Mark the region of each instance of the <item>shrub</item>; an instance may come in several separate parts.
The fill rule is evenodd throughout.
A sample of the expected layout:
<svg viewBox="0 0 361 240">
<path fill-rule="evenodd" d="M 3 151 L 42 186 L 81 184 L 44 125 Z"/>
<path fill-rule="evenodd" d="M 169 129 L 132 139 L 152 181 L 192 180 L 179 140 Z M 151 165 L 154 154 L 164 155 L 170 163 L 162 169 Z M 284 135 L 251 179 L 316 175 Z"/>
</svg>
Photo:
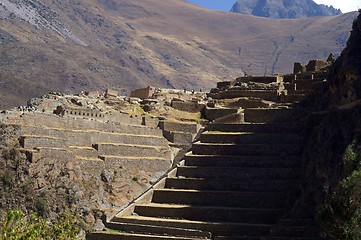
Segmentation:
<svg viewBox="0 0 361 240">
<path fill-rule="evenodd" d="M 351 144 L 347 146 L 342 157 L 342 160 L 345 167 L 345 171 L 346 175 L 350 175 L 353 171 L 361 169 L 360 168 L 361 158 L 359 154 L 358 154 L 354 151 L 355 145 L 356 144 Z"/>
<path fill-rule="evenodd" d="M 53 224 L 49 219 L 43 219 L 39 218 L 36 214 L 32 214 L 26 217 L 20 210 L 10 210 L 1 218 L 0 235 L 0 240 L 72 240 L 76 238 L 80 231 L 77 221 L 74 214 L 64 213 L 59 216 Z"/>
<path fill-rule="evenodd" d="M 360 155 L 353 151 L 353 144 L 347 147 L 342 158 L 344 162 L 346 171 L 349 175 L 340 182 L 335 191 L 327 200 L 325 204 L 320 207 L 317 217 L 317 219 L 325 235 L 333 239 L 344 240 L 350 240 L 361 239 L 361 178 Z"/>
<path fill-rule="evenodd" d="M 39 199 L 38 197 L 35 203 L 35 207 L 37 212 L 40 216 L 45 216 L 47 208 L 48 208 L 48 204 L 47 203 L 46 198 L 40 196 Z"/>
<path fill-rule="evenodd" d="M 0 177 L 0 186 L 4 189 L 9 190 L 13 188 L 14 182 L 13 175 L 10 171 L 6 171 L 2 174 L 4 175 Z"/>
</svg>

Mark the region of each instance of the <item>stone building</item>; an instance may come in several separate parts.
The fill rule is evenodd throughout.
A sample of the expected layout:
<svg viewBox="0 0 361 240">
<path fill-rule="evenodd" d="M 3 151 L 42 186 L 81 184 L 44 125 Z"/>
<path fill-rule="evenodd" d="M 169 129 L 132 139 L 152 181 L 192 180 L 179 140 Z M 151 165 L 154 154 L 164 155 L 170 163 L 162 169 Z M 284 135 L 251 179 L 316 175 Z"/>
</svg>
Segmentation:
<svg viewBox="0 0 361 240">
<path fill-rule="evenodd" d="M 109 99 L 116 99 L 118 96 L 118 92 L 115 90 L 111 89 L 107 89 L 105 92 L 105 97 Z"/>
<path fill-rule="evenodd" d="M 130 97 L 134 97 L 142 99 L 147 99 L 151 97 L 152 97 L 155 92 L 155 87 L 149 86 L 148 87 L 140 89 L 137 89 L 133 91 L 131 91 L 130 96 Z"/>
</svg>

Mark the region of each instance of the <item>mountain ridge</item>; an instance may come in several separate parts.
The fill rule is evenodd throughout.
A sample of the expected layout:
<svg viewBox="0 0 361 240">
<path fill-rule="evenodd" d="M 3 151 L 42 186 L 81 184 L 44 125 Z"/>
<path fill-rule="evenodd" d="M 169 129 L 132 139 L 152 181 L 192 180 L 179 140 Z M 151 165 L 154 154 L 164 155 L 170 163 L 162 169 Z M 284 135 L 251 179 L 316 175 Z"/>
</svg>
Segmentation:
<svg viewBox="0 0 361 240">
<path fill-rule="evenodd" d="M 218 81 L 234 79 L 245 71 L 249 74 L 258 75 L 280 73 L 288 71 L 294 61 L 307 61 L 313 58 L 325 58 L 331 51 L 337 55 L 344 47 L 349 34 L 348 27 L 356 15 L 352 13 L 331 17 L 291 20 L 268 19 L 238 14 L 205 10 L 181 0 L 172 0 L 165 2 L 155 0 L 133 1 L 91 0 L 84 4 L 80 1 L 72 0 L 59 1 L 43 0 L 43 4 L 54 12 L 59 25 L 72 39 L 48 26 L 36 27 L 16 14 L 0 14 L 0 80 L 2 87 L 0 91 L 0 110 L 25 103 L 26 99 L 45 94 L 51 91 L 68 92 L 75 92 L 113 88 L 125 96 L 130 90 L 151 85 L 156 87 L 197 89 L 208 90 Z M 314 33 L 322 34 L 322 39 Z M 20 0 L 26 3 L 30 0 Z"/>
<path fill-rule="evenodd" d="M 336 9 L 331 6 L 327 6 L 323 4 L 318 4 L 311 0 L 238 0 L 233 6 L 230 11 L 231 12 L 246 14 L 262 17 L 275 18 L 288 19 L 309 17 L 324 16 L 333 16 L 338 15 L 342 13 L 340 9 Z"/>
</svg>

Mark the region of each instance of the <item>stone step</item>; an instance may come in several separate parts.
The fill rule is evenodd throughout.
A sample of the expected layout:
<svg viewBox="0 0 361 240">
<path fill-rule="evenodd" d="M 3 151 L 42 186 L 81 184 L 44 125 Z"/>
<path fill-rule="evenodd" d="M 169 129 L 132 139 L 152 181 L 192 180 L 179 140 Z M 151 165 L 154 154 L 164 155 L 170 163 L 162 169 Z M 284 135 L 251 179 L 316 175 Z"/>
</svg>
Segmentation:
<svg viewBox="0 0 361 240">
<path fill-rule="evenodd" d="M 176 240 L 174 239 L 181 240 L 194 240 L 207 239 L 205 238 L 197 238 L 189 237 L 169 236 L 156 235 L 142 234 L 119 232 L 112 231 L 110 232 L 95 232 L 87 235 L 87 240 L 148 240 L 146 239 L 153 240 Z"/>
<path fill-rule="evenodd" d="M 301 142 L 301 139 L 299 135 L 294 133 L 264 133 L 242 132 L 222 132 L 208 131 L 201 134 L 200 141 L 203 143 L 225 143 L 254 144 L 269 144 L 274 143 L 283 144 L 281 143 L 290 144 L 296 144 Z"/>
<path fill-rule="evenodd" d="M 120 161 L 124 160 L 131 161 L 143 161 L 147 162 L 152 161 L 153 163 L 156 161 L 166 161 L 170 162 L 170 159 L 157 157 L 155 156 L 122 156 L 104 155 L 99 155 L 100 158 L 104 160 L 102 161 L 109 162 Z"/>
<path fill-rule="evenodd" d="M 151 225 L 140 224 L 128 223 L 112 222 L 108 222 L 110 223 L 106 223 L 106 228 L 114 230 L 124 232 L 139 233 L 157 235 L 161 235 L 181 237 L 194 237 L 202 239 L 210 239 L 211 237 L 211 233 L 209 232 L 191 229 L 179 228 L 161 226 Z"/>
<path fill-rule="evenodd" d="M 239 109 L 240 108 L 206 108 L 204 114 L 205 114 L 205 118 L 211 121 L 212 121 L 219 118 L 229 115 L 238 113 Z"/>
<path fill-rule="evenodd" d="M 205 191 L 177 189 L 157 189 L 159 190 L 154 190 L 152 202 L 154 203 L 173 204 L 184 204 L 200 206 L 212 206 L 227 207 L 250 208 L 277 208 L 275 209 L 283 208 L 288 195 L 287 193 L 273 192 L 256 192 L 214 191 Z"/>
<path fill-rule="evenodd" d="M 293 238 L 300 237 L 313 237 L 315 238 L 320 237 L 320 228 L 316 226 L 275 226 L 271 228 L 270 235 L 272 237 L 295 237 Z"/>
<path fill-rule="evenodd" d="M 235 144 L 227 143 L 223 144 L 219 143 L 203 143 L 197 142 L 193 144 L 191 149 L 193 154 L 204 155 L 240 155 L 244 156 L 259 155 L 268 155 L 279 156 L 283 157 L 289 155 L 294 155 L 302 153 L 302 146 L 298 144 L 276 144 L 278 143 L 272 144 Z"/>
<path fill-rule="evenodd" d="M 200 128 L 200 125 L 196 124 L 198 123 L 186 122 L 178 122 L 162 120 L 162 121 L 159 122 L 159 128 L 166 131 L 170 131 L 187 132 L 192 134 L 196 134 Z"/>
<path fill-rule="evenodd" d="M 41 128 L 37 128 L 27 132 L 26 127 L 21 129 L 25 136 L 28 133 L 30 137 L 35 134 L 40 137 L 41 136 L 48 136 L 61 139 L 66 139 L 69 145 L 84 145 L 84 146 L 93 144 L 97 142 L 107 142 L 129 144 L 142 144 L 147 145 L 166 146 L 169 142 L 161 136 L 145 135 L 137 135 L 125 133 L 118 133 L 106 132 L 91 130 L 73 130 L 63 129 Z"/>
<path fill-rule="evenodd" d="M 257 98 L 245 97 L 244 98 L 240 98 L 231 100 L 225 100 L 225 101 L 229 107 L 236 108 L 241 108 L 245 109 L 246 108 L 268 108 L 274 102 L 265 101 L 261 99 Z"/>
<path fill-rule="evenodd" d="M 231 124 L 222 124 L 217 123 L 209 124 L 207 125 L 206 130 L 210 131 L 233 132 L 243 132 L 266 133 L 296 133 L 301 131 L 301 125 L 299 122 L 295 121 L 293 122 L 285 122 L 263 123 L 259 123 Z"/>
<path fill-rule="evenodd" d="M 141 216 L 166 218 L 181 219 L 196 221 L 210 221 L 229 222 L 252 223 L 271 224 L 276 223 L 283 213 L 283 209 L 266 209 L 234 208 L 214 207 L 210 207 L 182 205 L 177 205 L 149 203 L 150 204 L 143 204 L 135 206 L 134 213 Z"/>
<path fill-rule="evenodd" d="M 250 97 L 264 99 L 264 100 L 276 102 L 279 98 L 277 90 L 249 90 L 233 89 L 229 89 L 226 91 L 222 91 L 213 95 L 212 97 L 216 99 L 226 99 L 244 97 Z"/>
<path fill-rule="evenodd" d="M 169 148 L 168 147 L 158 146 L 151 146 L 128 144 L 101 143 L 100 143 L 98 143 L 93 145 L 93 146 L 99 153 L 99 155 L 105 155 L 122 156 L 126 157 L 130 156 L 133 157 L 150 156 L 168 159 L 172 158 L 171 157 L 171 152 Z"/>
<path fill-rule="evenodd" d="M 246 122 L 259 123 L 285 122 L 292 122 L 297 121 L 304 117 L 308 115 L 309 111 L 309 109 L 305 108 L 291 109 L 293 108 L 275 108 L 269 109 L 256 108 L 252 109 L 245 109 L 244 112 L 244 118 Z"/>
<path fill-rule="evenodd" d="M 280 102 L 287 103 L 301 102 L 305 100 L 310 96 L 309 94 L 301 93 L 291 93 L 285 96 L 282 96 L 282 100 L 281 98 Z"/>
<path fill-rule="evenodd" d="M 249 236 L 216 236 L 212 239 L 217 240 L 320 240 L 325 238 L 302 237 L 269 237 L 261 236 L 263 237 Z"/>
<path fill-rule="evenodd" d="M 177 177 L 202 178 L 209 178 L 232 179 L 250 179 L 255 178 L 286 179 L 296 179 L 300 177 L 300 170 L 296 168 L 278 168 L 280 167 L 272 168 L 263 168 L 261 167 L 257 168 L 235 167 L 203 167 L 186 166 L 182 167 L 177 167 Z"/>
<path fill-rule="evenodd" d="M 178 219 L 170 219 L 150 217 L 138 216 L 116 216 L 111 221 L 124 223 L 143 224 L 157 226 L 170 227 L 190 229 L 194 229 L 211 232 L 213 236 L 216 235 L 245 235 L 260 234 L 269 232 L 270 225 L 264 224 L 248 224 L 225 222 L 214 222 L 194 221 Z"/>
<path fill-rule="evenodd" d="M 300 180 L 284 179 L 242 179 L 238 180 L 234 179 L 202 178 L 166 178 L 165 188 L 174 189 L 202 190 L 217 191 L 244 191 L 267 192 L 286 192 L 293 189 L 297 189 L 300 184 Z"/>
<path fill-rule="evenodd" d="M 32 136 L 24 136 L 24 135 L 20 137 L 20 143 L 21 147 L 28 149 L 33 149 L 37 147 L 57 148 L 64 148 L 64 146 L 67 146 L 67 140 L 65 139 L 49 136 L 40 136 L 36 135 Z"/>
<path fill-rule="evenodd" d="M 191 153 L 187 153 L 184 157 L 186 167 L 187 166 L 195 166 L 218 167 L 297 167 L 301 165 L 301 156 L 299 155 L 269 156 L 261 155 L 244 156 L 228 155 L 195 155 Z"/>
</svg>

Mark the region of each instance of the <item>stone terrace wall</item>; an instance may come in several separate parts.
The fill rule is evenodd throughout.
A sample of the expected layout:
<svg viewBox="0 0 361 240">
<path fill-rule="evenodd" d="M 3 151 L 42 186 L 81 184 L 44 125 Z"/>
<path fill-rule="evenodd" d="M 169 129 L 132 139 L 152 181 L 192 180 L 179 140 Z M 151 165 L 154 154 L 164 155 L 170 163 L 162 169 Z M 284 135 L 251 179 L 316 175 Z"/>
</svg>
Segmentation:
<svg viewBox="0 0 361 240">
<path fill-rule="evenodd" d="M 62 117 L 57 115 L 38 112 L 21 112 L 16 111 L 10 114 L 1 114 L 0 118 L 9 124 L 22 126 L 19 132 L 22 137 L 22 144 L 31 148 L 27 150 L 35 154 L 38 153 L 36 160 L 29 163 L 29 178 L 34 180 L 34 189 L 40 192 L 48 193 L 56 199 L 68 199 L 68 204 L 65 206 L 61 203 L 52 205 L 48 211 L 56 211 L 57 206 L 67 207 L 77 210 L 82 217 L 91 225 L 96 221 L 97 208 L 109 214 L 116 213 L 129 202 L 147 189 L 172 166 L 171 154 L 167 140 L 163 137 L 162 130 L 157 128 L 144 126 L 142 117 L 132 118 L 127 114 L 99 115 L 94 111 L 76 111 L 70 112 Z M 93 146 L 97 143 L 104 147 L 103 157 Z M 116 154 L 116 151 L 106 151 L 115 147 L 124 150 L 123 154 Z M 122 124 L 122 117 L 135 125 Z M 128 156 L 135 151 L 140 154 L 137 156 Z M 157 158 L 157 151 L 162 156 L 167 158 Z M 147 154 L 148 150 L 154 154 Z M 109 120 L 114 117 L 114 122 Z M 136 147 L 140 147 L 138 152 Z"/>
<path fill-rule="evenodd" d="M 65 115 L 77 116 L 82 117 L 98 118 L 104 118 L 105 116 L 106 115 L 98 110 L 76 109 L 66 109 L 64 113 L 65 113 Z"/>
</svg>

